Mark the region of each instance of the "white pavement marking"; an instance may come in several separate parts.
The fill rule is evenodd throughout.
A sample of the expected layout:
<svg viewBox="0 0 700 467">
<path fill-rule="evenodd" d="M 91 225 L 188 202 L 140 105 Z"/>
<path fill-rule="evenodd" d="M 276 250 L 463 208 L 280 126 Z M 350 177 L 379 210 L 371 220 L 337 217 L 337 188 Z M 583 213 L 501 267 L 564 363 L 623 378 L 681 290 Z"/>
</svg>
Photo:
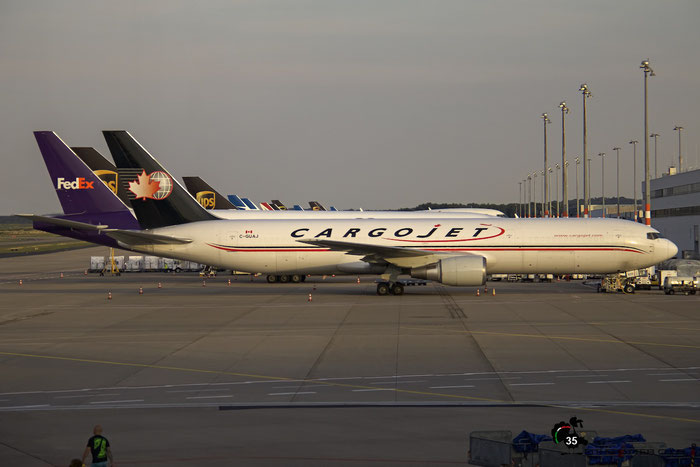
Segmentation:
<svg viewBox="0 0 700 467">
<path fill-rule="evenodd" d="M 228 398 L 235 397 L 232 395 L 217 395 L 215 396 L 194 396 L 186 397 L 186 399 L 204 399 L 223 398 Z"/>
<path fill-rule="evenodd" d="M 384 382 L 380 382 L 370 383 L 374 385 L 397 384 L 403 384 L 420 383 L 427 382 L 424 380 L 414 380 L 410 381 L 398 381 Z"/>
<path fill-rule="evenodd" d="M 492 380 L 498 380 L 519 379 L 523 379 L 520 377 L 487 377 L 485 378 L 465 378 L 465 381 L 473 381 Z"/>
<path fill-rule="evenodd" d="M 393 389 L 389 388 L 377 388 L 375 389 L 355 389 L 351 391 L 354 392 L 363 392 L 382 391 L 394 391 Z"/>
<path fill-rule="evenodd" d="M 556 383 L 550 382 L 541 382 L 539 383 L 512 383 L 508 385 L 513 386 L 530 386 L 549 385 L 553 385 Z"/>
<path fill-rule="evenodd" d="M 585 383 L 590 384 L 599 384 L 614 383 L 618 384 L 619 383 L 629 383 L 632 381 L 628 380 L 616 380 L 618 381 L 611 380 L 608 380 L 604 381 L 589 381 Z"/>
<path fill-rule="evenodd" d="M 650 373 L 646 375 L 653 376 L 685 376 L 685 375 L 681 373 L 676 372 L 674 373 Z"/>
<path fill-rule="evenodd" d="M 476 386 L 472 385 L 451 385 L 449 386 L 433 386 L 428 388 L 431 389 L 438 389 L 457 388 L 472 388 Z"/>
<path fill-rule="evenodd" d="M 219 389 L 200 389 L 180 390 L 175 390 L 167 391 L 165 392 L 172 393 L 180 393 L 201 392 L 214 392 L 229 391 L 229 389 L 223 388 Z"/>
<path fill-rule="evenodd" d="M 270 396 L 289 395 L 309 394 L 316 394 L 316 392 L 310 391 L 306 391 L 302 392 L 291 392 L 271 393 L 267 394 Z"/>
<path fill-rule="evenodd" d="M 138 402 L 142 402 L 145 400 L 141 399 L 137 399 L 135 400 L 123 400 L 103 401 L 93 401 L 89 403 L 92 404 L 99 404 L 118 403 L 123 403 Z"/>
<path fill-rule="evenodd" d="M 21 409 L 29 408 L 48 407 L 51 405 L 47 404 L 40 404 L 38 405 L 34 405 L 14 406 L 6 406 L 0 407 L 0 409 L 18 409 L 23 408 Z"/>
<path fill-rule="evenodd" d="M 93 394 L 86 394 L 82 395 L 78 395 L 60 396 L 54 396 L 55 399 L 63 399 L 76 398 L 95 397 L 95 395 Z"/>
<path fill-rule="evenodd" d="M 589 378 L 593 375 L 587 374 L 583 375 L 557 375 L 556 378 Z M 606 377 L 609 375 L 594 375 L 597 376 L 602 377 Z"/>
<path fill-rule="evenodd" d="M 692 378 L 683 378 L 679 379 L 662 379 L 658 381 L 667 382 L 688 381 L 700 381 L 700 379 Z"/>
</svg>

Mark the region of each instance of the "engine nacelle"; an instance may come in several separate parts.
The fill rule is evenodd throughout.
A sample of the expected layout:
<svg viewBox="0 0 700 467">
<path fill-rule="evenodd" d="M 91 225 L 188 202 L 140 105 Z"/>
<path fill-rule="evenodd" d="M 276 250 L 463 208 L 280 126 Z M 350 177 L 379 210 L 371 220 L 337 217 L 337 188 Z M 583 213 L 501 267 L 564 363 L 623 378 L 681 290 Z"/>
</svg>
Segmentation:
<svg viewBox="0 0 700 467">
<path fill-rule="evenodd" d="M 443 259 L 435 263 L 428 265 L 411 269 L 411 277 L 416 278 L 436 281 L 447 285 L 458 286 L 475 286 L 485 284 L 486 278 L 486 259 L 481 256 L 458 256 Z"/>
</svg>

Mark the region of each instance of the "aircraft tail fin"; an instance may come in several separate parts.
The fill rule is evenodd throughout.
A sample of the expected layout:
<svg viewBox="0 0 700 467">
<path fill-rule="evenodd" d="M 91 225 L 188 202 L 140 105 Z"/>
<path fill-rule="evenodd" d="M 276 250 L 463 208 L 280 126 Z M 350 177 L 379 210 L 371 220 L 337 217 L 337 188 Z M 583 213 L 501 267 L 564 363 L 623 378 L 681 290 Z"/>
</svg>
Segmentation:
<svg viewBox="0 0 700 467">
<path fill-rule="evenodd" d="M 45 162 L 53 185 L 65 214 L 92 214 L 108 212 L 116 213 L 121 212 L 129 212 L 128 208 L 101 180 L 53 131 L 35 131 L 34 135 Z"/>
<path fill-rule="evenodd" d="M 279 210 L 287 210 L 287 207 L 279 200 L 272 200 L 271 202 L 272 206 L 278 209 Z"/>
<path fill-rule="evenodd" d="M 304 209 L 298 204 L 294 204 L 292 209 L 296 211 L 303 211 Z"/>
<path fill-rule="evenodd" d="M 245 197 L 241 199 L 245 204 L 247 206 L 252 210 L 260 210 L 260 208 L 248 198 Z"/>
<path fill-rule="evenodd" d="M 118 175 L 117 168 L 100 153 L 95 148 L 89 147 L 71 147 L 74 153 L 119 197 L 124 204 L 130 207 L 130 202 L 123 192 L 118 192 Z"/>
<path fill-rule="evenodd" d="M 230 202 L 237 208 L 235 209 L 244 210 L 250 210 L 250 209 L 243 201 L 239 196 L 235 195 L 228 195 L 227 197 L 229 201 Z"/>
<path fill-rule="evenodd" d="M 200 205 L 170 174 L 165 168 L 142 147 L 127 131 L 102 131 L 118 169 L 119 179 L 119 189 L 124 191 L 130 200 L 136 216 L 142 228 L 149 229 L 192 222 L 218 219 Z"/>
<path fill-rule="evenodd" d="M 238 208 L 225 197 L 219 193 L 207 183 L 199 177 L 182 177 L 188 192 L 206 209 L 218 210 L 222 209 L 227 210 L 233 210 Z"/>
<path fill-rule="evenodd" d="M 326 210 L 324 206 L 322 206 L 319 202 L 315 201 L 309 201 L 309 205 L 311 209 L 311 210 L 320 211 L 324 211 Z"/>
</svg>

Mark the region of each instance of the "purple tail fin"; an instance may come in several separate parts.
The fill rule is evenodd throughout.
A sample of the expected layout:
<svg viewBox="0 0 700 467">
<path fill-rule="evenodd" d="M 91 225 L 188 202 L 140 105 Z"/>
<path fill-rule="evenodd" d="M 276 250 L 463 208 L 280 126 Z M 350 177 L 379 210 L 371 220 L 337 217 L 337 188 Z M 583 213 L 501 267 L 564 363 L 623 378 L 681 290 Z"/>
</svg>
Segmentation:
<svg viewBox="0 0 700 467">
<path fill-rule="evenodd" d="M 34 134 L 48 170 L 53 185 L 65 214 L 76 214 L 129 212 L 128 208 L 123 203 L 81 159 L 52 131 L 38 131 Z"/>
</svg>

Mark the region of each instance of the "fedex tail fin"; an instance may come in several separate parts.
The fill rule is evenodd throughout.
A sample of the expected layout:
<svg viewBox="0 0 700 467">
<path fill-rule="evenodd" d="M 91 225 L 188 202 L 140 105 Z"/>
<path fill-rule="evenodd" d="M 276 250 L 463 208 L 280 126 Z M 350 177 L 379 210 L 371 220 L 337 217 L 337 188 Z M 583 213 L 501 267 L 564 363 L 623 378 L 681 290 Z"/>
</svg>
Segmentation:
<svg viewBox="0 0 700 467">
<path fill-rule="evenodd" d="M 183 180 L 188 191 L 205 209 L 211 209 L 218 210 L 222 209 L 227 210 L 234 210 L 238 208 L 199 177 L 183 177 Z"/>
<path fill-rule="evenodd" d="M 251 208 L 246 205 L 241 198 L 236 195 L 228 195 L 228 199 L 237 209 L 242 210 L 250 210 Z"/>
<path fill-rule="evenodd" d="M 91 147 L 70 147 L 73 151 L 117 196 L 119 196 L 118 187 L 118 177 L 117 168 L 101 154 L 95 149 Z M 130 207 L 130 202 L 125 195 L 121 193 L 125 197 L 120 197 L 121 201 Z"/>
<path fill-rule="evenodd" d="M 260 208 L 248 198 L 245 197 L 241 200 L 252 210 L 260 210 Z"/>
<path fill-rule="evenodd" d="M 192 222 L 218 219 L 200 205 L 127 131 L 102 131 L 118 168 L 119 180 L 119 190 L 123 190 L 130 200 L 136 216 L 142 228 L 149 229 Z"/>
<path fill-rule="evenodd" d="M 34 134 L 50 175 L 51 180 L 65 214 L 76 214 L 110 212 L 129 212 L 128 207 L 121 201 L 117 197 L 83 161 L 52 131 L 36 131 Z"/>
</svg>

